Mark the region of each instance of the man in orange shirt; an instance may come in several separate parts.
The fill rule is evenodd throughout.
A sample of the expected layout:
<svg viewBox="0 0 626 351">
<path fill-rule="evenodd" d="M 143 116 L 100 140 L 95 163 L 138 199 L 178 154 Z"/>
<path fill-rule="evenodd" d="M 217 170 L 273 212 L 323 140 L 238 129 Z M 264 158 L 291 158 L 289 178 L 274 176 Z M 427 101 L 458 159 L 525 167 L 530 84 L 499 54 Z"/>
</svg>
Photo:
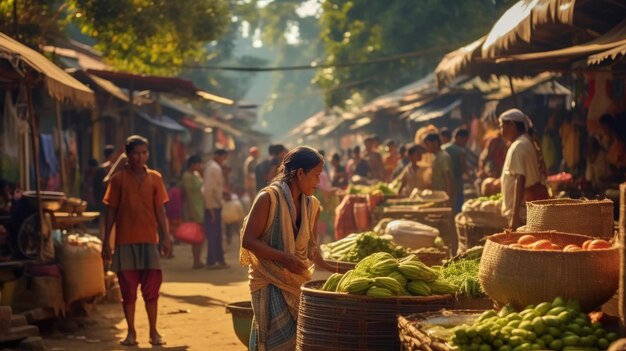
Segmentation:
<svg viewBox="0 0 626 351">
<path fill-rule="evenodd" d="M 134 321 L 137 290 L 140 285 L 148 317 L 150 329 L 150 343 L 156 346 L 165 344 L 156 328 L 158 306 L 157 304 L 162 277 L 159 255 L 167 256 L 171 250 L 171 244 L 168 234 L 164 205 L 169 200 L 161 175 L 156 171 L 149 169 L 146 164 L 149 155 L 147 139 L 135 135 L 127 138 L 126 145 L 127 164 L 111 177 L 103 202 L 107 206 L 105 233 L 102 256 L 105 263 L 112 262 L 111 270 L 117 273 L 123 300 L 123 308 L 128 327 L 128 336 L 120 343 L 125 346 L 137 345 Z M 113 225 L 116 229 L 115 248 L 113 255 L 108 245 Z M 157 227 L 164 233 L 161 251 L 159 252 Z"/>
</svg>

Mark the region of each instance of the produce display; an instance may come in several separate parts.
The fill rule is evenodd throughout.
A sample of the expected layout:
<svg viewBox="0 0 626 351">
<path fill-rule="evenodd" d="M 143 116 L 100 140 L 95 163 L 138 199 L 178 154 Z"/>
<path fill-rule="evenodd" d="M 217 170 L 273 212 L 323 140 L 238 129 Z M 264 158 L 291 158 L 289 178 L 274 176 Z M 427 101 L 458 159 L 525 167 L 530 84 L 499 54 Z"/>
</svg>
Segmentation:
<svg viewBox="0 0 626 351">
<path fill-rule="evenodd" d="M 390 235 L 379 235 L 377 232 L 367 232 L 351 234 L 344 238 L 337 241 L 322 245 L 322 250 L 325 258 L 345 262 L 350 262 L 357 263 L 363 259 L 374 253 L 382 252 L 391 254 L 392 257 L 403 257 L 408 255 L 408 251 L 404 248 L 393 243 Z"/>
<path fill-rule="evenodd" d="M 570 252 L 589 250 L 594 250 L 611 248 L 613 246 L 610 242 L 600 239 L 591 239 L 586 241 L 580 246 L 574 244 L 570 244 L 563 247 L 557 244 L 552 243 L 550 240 L 546 239 L 539 240 L 534 236 L 529 234 L 521 236 L 516 243 L 510 244 L 509 247 L 536 250 L 548 250 Z"/>
<path fill-rule="evenodd" d="M 330 276 L 323 286 L 322 290 L 369 296 L 380 298 L 399 296 L 425 296 L 455 293 L 456 287 L 439 279 L 439 274 L 436 270 L 425 265 L 414 254 L 398 260 L 388 253 L 381 252 L 368 256 L 357 264 L 354 269 L 342 274 L 336 273 Z"/>
<path fill-rule="evenodd" d="M 498 192 L 498 194 L 490 196 L 486 196 L 468 200 L 463 204 L 462 209 L 463 212 L 475 211 L 479 211 L 497 214 L 501 214 L 502 198 L 502 194 Z"/>
<path fill-rule="evenodd" d="M 522 311 L 515 311 L 511 306 L 507 305 L 498 312 L 491 310 L 486 311 L 471 324 L 460 325 L 443 331 L 440 327 L 433 330 L 437 337 L 450 342 L 461 351 L 477 350 L 482 351 L 498 350 L 504 351 L 551 350 L 563 351 L 574 350 L 584 351 L 589 350 L 605 350 L 611 342 L 617 339 L 617 334 L 608 332 L 597 322 L 592 322 L 588 315 L 580 311 L 578 302 L 565 300 L 557 296 L 554 301 L 528 306 Z"/>
<path fill-rule="evenodd" d="M 348 194 L 360 194 L 364 195 L 368 194 L 373 195 L 397 195 L 397 192 L 392 189 L 389 185 L 383 182 L 379 182 L 371 186 L 361 185 L 350 185 L 348 188 Z"/>
<path fill-rule="evenodd" d="M 459 294 L 475 297 L 480 297 L 485 295 L 481 287 L 478 276 L 481 255 L 483 247 L 477 246 L 467 251 L 463 254 L 454 258 L 449 261 L 439 270 L 440 280 L 456 287 Z"/>
</svg>

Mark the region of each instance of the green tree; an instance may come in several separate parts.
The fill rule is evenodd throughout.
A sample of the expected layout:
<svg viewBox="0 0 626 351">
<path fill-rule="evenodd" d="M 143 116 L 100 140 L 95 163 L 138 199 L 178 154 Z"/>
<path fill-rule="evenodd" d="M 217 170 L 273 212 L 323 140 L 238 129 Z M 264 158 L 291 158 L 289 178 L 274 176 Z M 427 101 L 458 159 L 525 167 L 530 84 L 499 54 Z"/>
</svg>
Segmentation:
<svg viewBox="0 0 626 351">
<path fill-rule="evenodd" d="M 371 65 L 360 65 L 341 68 L 328 68 L 319 70 L 314 81 L 324 89 L 326 105 L 341 105 L 356 92 L 360 92 L 365 99 L 369 99 L 415 80 L 432 70 L 443 54 L 476 39 L 488 31 L 493 22 L 506 8 L 507 0 L 403 0 L 381 1 L 357 0 L 327 0 L 322 3 L 323 9 L 320 20 L 322 30 L 321 35 L 326 48 L 328 63 L 356 62 L 413 52 L 424 52 L 423 55 Z M 369 78 L 369 83 L 346 89 L 335 89 L 348 83 Z"/>
<path fill-rule="evenodd" d="M 79 24 L 82 32 L 94 38 L 97 42 L 96 47 L 117 68 L 128 71 L 155 74 L 168 74 L 177 73 L 182 65 L 187 62 L 203 62 L 205 57 L 204 45 L 219 38 L 227 30 L 230 20 L 228 2 L 221 0 L 110 0 L 106 1 L 96 0 L 71 0 L 69 18 Z"/>
<path fill-rule="evenodd" d="M 205 44 L 220 38 L 227 30 L 231 21 L 229 2 L 222 0 L 70 0 L 65 1 L 51 0 L 0 0 L 0 30 L 11 35 L 35 48 L 47 43 L 56 37 L 64 35 L 65 26 L 70 23 L 78 26 L 82 32 L 95 40 L 95 48 L 102 52 L 104 59 L 118 69 L 137 73 L 158 74 L 177 74 L 184 64 L 190 62 L 202 62 L 206 60 Z"/>
</svg>

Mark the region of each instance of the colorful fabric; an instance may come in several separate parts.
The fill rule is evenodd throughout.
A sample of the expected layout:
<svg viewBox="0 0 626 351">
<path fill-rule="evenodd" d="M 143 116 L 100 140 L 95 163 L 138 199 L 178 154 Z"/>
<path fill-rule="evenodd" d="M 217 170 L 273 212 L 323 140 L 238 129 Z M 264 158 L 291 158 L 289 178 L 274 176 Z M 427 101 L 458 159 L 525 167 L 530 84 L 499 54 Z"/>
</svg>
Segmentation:
<svg viewBox="0 0 626 351">
<path fill-rule="evenodd" d="M 251 252 L 241 246 L 240 251 L 240 264 L 249 267 L 250 289 L 253 296 L 259 291 L 261 297 L 258 306 L 255 311 L 257 329 L 256 336 L 256 350 L 294 350 L 293 345 L 288 342 L 282 342 L 283 338 L 295 341 L 295 331 L 291 334 L 282 334 L 284 321 L 273 314 L 277 309 L 270 306 L 277 298 L 271 287 L 275 287 L 279 292 L 288 308 L 289 314 L 293 322 L 297 321 L 300 290 L 300 286 L 311 279 L 311 270 L 298 274 L 293 273 L 277 262 L 258 258 Z M 261 191 L 268 194 L 270 198 L 270 210 L 267 223 L 261 239 L 273 248 L 293 254 L 311 267 L 311 263 L 308 258 L 315 254 L 317 246 L 315 233 L 313 232 L 315 219 L 320 209 L 319 202 L 315 197 L 302 196 L 300 226 L 296 236 L 284 189 L 279 183 L 274 183 Z M 280 348 L 270 347 L 276 338 L 280 339 Z M 246 217 L 241 234 L 245 233 L 248 220 Z M 287 195 L 291 197 L 290 191 Z"/>
<path fill-rule="evenodd" d="M 256 351 L 272 350 L 273 351 L 289 351 L 294 350 L 296 345 L 295 337 L 297 330 L 297 324 L 291 315 L 287 304 L 280 289 L 273 285 L 268 286 L 252 293 L 252 307 L 254 315 L 249 346 L 249 350 Z M 259 339 L 266 341 L 263 345 L 259 343 Z"/>
<path fill-rule="evenodd" d="M 203 181 L 200 175 L 196 173 L 193 173 L 188 170 L 183 173 L 181 183 L 181 187 L 183 191 L 183 219 L 188 222 L 191 221 L 200 224 L 204 223 L 204 202 L 202 190 L 203 185 Z"/>
<path fill-rule="evenodd" d="M 146 167 L 147 173 L 141 182 L 127 167 L 113 176 L 103 199 L 104 204 L 118 209 L 115 224 L 116 236 L 115 241 L 116 245 L 143 243 L 158 244 L 157 223 L 155 209 L 164 205 L 169 199 L 160 173 Z"/>
<path fill-rule="evenodd" d="M 117 273 L 118 279 L 123 301 L 122 302 L 123 305 L 128 305 L 135 304 L 137 297 L 137 290 L 140 285 L 141 287 L 142 295 L 145 303 L 152 303 L 158 300 L 160 288 L 162 281 L 162 271 L 159 269 L 147 269 L 145 270 L 125 270 Z"/>
<path fill-rule="evenodd" d="M 166 214 L 168 219 L 174 219 L 178 220 L 183 218 L 183 191 L 179 186 L 175 185 L 169 189 L 168 193 L 169 201 L 166 206 Z"/>
<path fill-rule="evenodd" d="M 118 272 L 126 270 L 136 270 L 161 269 L 158 246 L 155 244 L 128 244 L 126 245 L 117 245 L 113 254 L 111 270 L 114 272 Z"/>
</svg>

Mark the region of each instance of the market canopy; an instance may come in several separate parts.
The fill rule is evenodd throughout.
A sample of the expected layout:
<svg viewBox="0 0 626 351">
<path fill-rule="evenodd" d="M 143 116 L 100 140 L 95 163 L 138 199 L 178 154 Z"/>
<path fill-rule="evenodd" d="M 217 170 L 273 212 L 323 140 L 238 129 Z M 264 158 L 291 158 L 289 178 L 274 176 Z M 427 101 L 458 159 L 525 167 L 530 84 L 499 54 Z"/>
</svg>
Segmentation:
<svg viewBox="0 0 626 351">
<path fill-rule="evenodd" d="M 160 96 L 159 101 L 162 105 L 178 112 L 187 117 L 192 119 L 196 122 L 210 128 L 218 128 L 237 137 L 243 136 L 243 133 L 227 123 L 221 121 L 216 118 L 207 116 L 201 112 L 196 110 L 191 106 L 182 102 L 171 99 L 164 96 Z"/>
<path fill-rule="evenodd" d="M 436 93 L 435 80 L 435 74 L 432 73 L 414 82 L 397 89 L 389 93 L 380 96 L 367 103 L 361 108 L 361 112 L 375 112 L 383 109 L 399 107 L 403 100 L 415 100 L 424 95 L 430 93 Z"/>
<path fill-rule="evenodd" d="M 125 72 L 117 72 L 105 70 L 100 70 L 88 69 L 87 73 L 103 78 L 110 81 L 116 85 L 127 89 L 138 90 L 148 90 L 156 92 L 173 93 L 189 96 L 195 96 L 222 104 L 229 105 L 233 105 L 235 101 L 225 98 L 203 91 L 195 85 L 192 81 L 175 77 L 153 76 L 138 75 Z"/>
<path fill-rule="evenodd" d="M 497 60 L 497 62 L 506 62 L 521 63 L 525 61 L 530 65 L 537 66 L 537 70 L 545 70 L 545 64 L 549 67 L 554 67 L 559 65 L 559 63 L 564 64 L 568 67 L 572 64 L 571 60 L 583 58 L 596 53 L 604 51 L 610 51 L 615 49 L 619 52 L 619 48 L 626 46 L 626 20 L 625 20 L 603 35 L 587 43 L 556 50 L 544 52 L 538 52 L 508 56 Z"/>
<path fill-rule="evenodd" d="M 95 105 L 95 97 L 93 91 L 70 75 L 38 52 L 0 32 L 0 57 L 7 60 L 19 71 L 19 64 L 23 62 L 32 69 L 40 73 L 43 77 L 44 85 L 50 95 L 54 98 L 60 101 L 67 101 L 82 106 L 90 107 Z"/>
<path fill-rule="evenodd" d="M 452 95 L 443 95 L 427 104 L 408 113 L 404 117 L 414 122 L 420 123 L 425 122 L 445 116 L 461 105 L 462 100 L 458 96 Z"/>
<path fill-rule="evenodd" d="M 171 118 L 165 115 L 152 117 L 146 113 L 142 111 L 137 111 L 135 112 L 145 120 L 154 125 L 171 131 L 178 132 L 184 132 L 186 131 L 185 127 L 184 127 Z"/>
</svg>

